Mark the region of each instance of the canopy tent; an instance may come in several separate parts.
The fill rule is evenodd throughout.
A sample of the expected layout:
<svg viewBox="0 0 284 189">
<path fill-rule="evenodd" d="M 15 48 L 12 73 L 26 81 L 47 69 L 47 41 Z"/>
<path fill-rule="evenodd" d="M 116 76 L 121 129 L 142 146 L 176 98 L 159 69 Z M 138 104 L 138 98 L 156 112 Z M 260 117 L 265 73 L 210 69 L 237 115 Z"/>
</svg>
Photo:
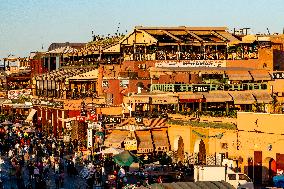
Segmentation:
<svg viewBox="0 0 284 189">
<path fill-rule="evenodd" d="M 112 154 L 116 155 L 121 153 L 124 151 L 122 149 L 116 148 L 110 147 L 112 148 L 108 148 L 106 149 L 101 151 L 100 154 Z"/>
<path fill-rule="evenodd" d="M 121 166 L 128 166 L 128 167 L 133 163 L 142 162 L 137 156 L 132 153 L 128 151 L 124 151 L 119 154 L 114 156 L 113 158 L 115 163 Z"/>
</svg>

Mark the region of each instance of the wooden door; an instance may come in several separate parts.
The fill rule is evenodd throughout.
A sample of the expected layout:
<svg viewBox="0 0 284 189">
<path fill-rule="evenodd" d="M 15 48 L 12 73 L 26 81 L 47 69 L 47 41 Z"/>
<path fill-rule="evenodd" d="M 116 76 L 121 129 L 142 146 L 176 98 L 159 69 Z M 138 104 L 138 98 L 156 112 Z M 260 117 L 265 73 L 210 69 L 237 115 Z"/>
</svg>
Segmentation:
<svg viewBox="0 0 284 189">
<path fill-rule="evenodd" d="M 262 182 L 262 151 L 254 151 L 254 183 L 259 184 L 263 183 Z"/>
</svg>

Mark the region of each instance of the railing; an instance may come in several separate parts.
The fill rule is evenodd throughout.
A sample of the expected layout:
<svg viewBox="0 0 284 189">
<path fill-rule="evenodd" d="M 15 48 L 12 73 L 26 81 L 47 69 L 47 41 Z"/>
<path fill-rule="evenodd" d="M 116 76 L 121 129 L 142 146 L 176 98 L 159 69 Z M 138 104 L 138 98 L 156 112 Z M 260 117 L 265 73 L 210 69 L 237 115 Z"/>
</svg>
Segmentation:
<svg viewBox="0 0 284 189">
<path fill-rule="evenodd" d="M 200 92 L 215 91 L 219 90 L 228 91 L 234 91 L 253 90 L 266 90 L 267 88 L 267 84 L 259 83 L 243 83 L 241 84 L 152 84 L 150 88 L 150 92 L 154 91 L 173 92 L 190 92 L 188 91 L 195 92 Z"/>
</svg>

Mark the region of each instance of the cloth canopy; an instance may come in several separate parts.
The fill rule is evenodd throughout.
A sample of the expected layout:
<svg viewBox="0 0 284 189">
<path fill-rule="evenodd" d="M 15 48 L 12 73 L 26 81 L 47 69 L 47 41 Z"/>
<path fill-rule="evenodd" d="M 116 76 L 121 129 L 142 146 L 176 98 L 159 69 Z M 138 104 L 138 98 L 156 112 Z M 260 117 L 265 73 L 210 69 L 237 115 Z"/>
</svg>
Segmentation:
<svg viewBox="0 0 284 189">
<path fill-rule="evenodd" d="M 7 120 L 2 123 L 0 124 L 5 125 L 12 125 L 13 123 Z"/>
<path fill-rule="evenodd" d="M 108 148 L 106 149 L 101 151 L 100 154 L 112 154 L 116 155 L 122 153 L 120 152 L 124 152 L 122 151 L 124 150 L 117 148 L 110 147 L 112 148 Z"/>
<path fill-rule="evenodd" d="M 119 154 L 114 156 L 113 158 L 116 164 L 120 165 L 121 166 L 127 166 L 129 167 L 132 163 L 136 162 L 135 163 L 141 162 L 141 161 L 137 156 L 132 153 L 128 151 L 124 151 Z"/>
</svg>

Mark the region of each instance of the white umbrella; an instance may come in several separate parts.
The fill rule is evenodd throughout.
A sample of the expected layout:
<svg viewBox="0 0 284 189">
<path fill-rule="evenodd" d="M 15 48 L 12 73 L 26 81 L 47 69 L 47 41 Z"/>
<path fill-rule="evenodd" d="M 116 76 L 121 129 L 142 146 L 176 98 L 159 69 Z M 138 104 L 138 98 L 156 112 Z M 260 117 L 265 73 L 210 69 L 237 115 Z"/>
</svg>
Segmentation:
<svg viewBox="0 0 284 189">
<path fill-rule="evenodd" d="M 112 148 L 108 148 L 106 149 L 101 151 L 100 154 L 112 154 L 116 155 L 119 154 L 125 150 L 121 149 L 110 147 Z"/>
</svg>

